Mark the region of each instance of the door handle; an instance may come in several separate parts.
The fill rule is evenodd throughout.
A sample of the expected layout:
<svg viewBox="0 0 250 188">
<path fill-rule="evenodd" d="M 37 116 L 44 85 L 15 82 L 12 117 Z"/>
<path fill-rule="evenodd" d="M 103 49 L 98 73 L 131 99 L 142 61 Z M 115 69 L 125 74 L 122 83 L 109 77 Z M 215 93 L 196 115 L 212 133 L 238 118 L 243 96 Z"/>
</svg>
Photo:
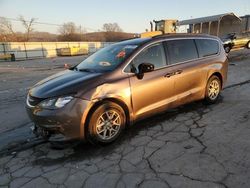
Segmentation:
<svg viewBox="0 0 250 188">
<path fill-rule="evenodd" d="M 176 70 L 178 71 L 168 73 L 165 75 L 163 76 L 168 78 L 170 77 L 178 74 L 181 74 L 183 71 L 179 69 L 180 70 Z"/>
<path fill-rule="evenodd" d="M 181 74 L 183 71 L 179 69 L 179 70 L 176 71 L 175 74 Z"/>
<path fill-rule="evenodd" d="M 172 76 L 174 74 L 172 73 L 167 73 L 167 74 L 163 76 L 168 78 Z"/>
</svg>

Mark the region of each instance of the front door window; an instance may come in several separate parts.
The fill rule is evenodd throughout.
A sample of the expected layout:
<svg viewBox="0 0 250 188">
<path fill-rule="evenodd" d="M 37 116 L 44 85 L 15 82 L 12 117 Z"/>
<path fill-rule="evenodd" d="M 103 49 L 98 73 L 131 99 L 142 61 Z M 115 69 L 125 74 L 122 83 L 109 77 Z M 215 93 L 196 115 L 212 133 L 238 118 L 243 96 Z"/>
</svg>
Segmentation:
<svg viewBox="0 0 250 188">
<path fill-rule="evenodd" d="M 166 60 L 165 56 L 164 49 L 161 43 L 158 43 L 146 48 L 137 55 L 130 64 L 125 70 L 127 72 L 138 72 L 138 66 L 142 63 L 150 63 L 154 65 L 155 69 L 158 69 L 163 67 L 166 66 Z"/>
</svg>

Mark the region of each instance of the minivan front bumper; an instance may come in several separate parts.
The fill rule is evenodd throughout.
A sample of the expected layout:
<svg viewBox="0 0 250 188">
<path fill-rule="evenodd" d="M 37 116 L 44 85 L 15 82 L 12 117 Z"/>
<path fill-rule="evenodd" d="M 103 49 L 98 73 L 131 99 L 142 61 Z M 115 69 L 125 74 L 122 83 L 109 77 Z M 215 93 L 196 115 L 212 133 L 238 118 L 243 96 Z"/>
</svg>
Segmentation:
<svg viewBox="0 0 250 188">
<path fill-rule="evenodd" d="M 75 98 L 63 107 L 58 109 L 44 109 L 38 106 L 32 107 L 26 104 L 26 109 L 30 119 L 34 122 L 36 127 L 49 132 L 51 135 L 59 137 L 63 140 L 82 139 L 84 138 L 84 126 L 88 111 L 90 107 L 91 101 L 85 100 L 79 98 Z"/>
</svg>

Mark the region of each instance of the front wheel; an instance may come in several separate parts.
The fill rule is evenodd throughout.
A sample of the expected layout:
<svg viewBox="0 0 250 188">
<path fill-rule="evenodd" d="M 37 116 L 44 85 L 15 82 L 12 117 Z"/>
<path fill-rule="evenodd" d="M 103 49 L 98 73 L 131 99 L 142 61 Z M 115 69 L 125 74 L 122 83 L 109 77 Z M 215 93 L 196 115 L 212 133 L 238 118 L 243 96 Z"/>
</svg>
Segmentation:
<svg viewBox="0 0 250 188">
<path fill-rule="evenodd" d="M 221 91 L 221 80 L 216 76 L 214 75 L 210 77 L 207 83 L 205 97 L 205 102 L 209 104 L 213 104 L 217 102 Z"/>
<path fill-rule="evenodd" d="M 126 123 L 126 119 L 124 110 L 118 105 L 116 103 L 110 102 L 106 102 L 97 107 L 91 116 L 88 125 L 88 139 L 93 143 L 103 144 L 107 144 L 112 142 L 116 140 L 121 134 L 124 128 Z"/>
<path fill-rule="evenodd" d="M 247 48 L 250 49 L 250 40 L 247 44 Z"/>
</svg>

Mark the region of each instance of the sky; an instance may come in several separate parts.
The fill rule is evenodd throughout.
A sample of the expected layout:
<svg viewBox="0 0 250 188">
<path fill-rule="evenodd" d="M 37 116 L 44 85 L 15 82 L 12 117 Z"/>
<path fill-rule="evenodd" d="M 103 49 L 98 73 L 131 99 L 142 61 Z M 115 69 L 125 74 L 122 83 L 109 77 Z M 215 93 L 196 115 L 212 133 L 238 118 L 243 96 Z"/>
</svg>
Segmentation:
<svg viewBox="0 0 250 188">
<path fill-rule="evenodd" d="M 183 20 L 187 19 L 232 12 L 239 16 L 250 14 L 250 0 L 173 0 L 114 0 L 61 0 L 0 0 L 0 17 L 14 18 L 15 19 L 22 15 L 26 19 L 36 18 L 36 22 L 42 22 L 56 24 L 62 24 L 68 22 L 73 22 L 77 25 L 87 29 L 88 32 L 100 30 L 104 23 L 118 23 L 121 28 L 126 32 L 140 33 L 150 28 L 149 22 L 152 20 L 171 19 Z M 58 26 L 36 24 L 34 27 L 36 31 L 45 31 L 53 33 L 58 33 Z M 16 31 L 24 31 L 20 23 L 12 20 L 12 25 Z"/>
</svg>

